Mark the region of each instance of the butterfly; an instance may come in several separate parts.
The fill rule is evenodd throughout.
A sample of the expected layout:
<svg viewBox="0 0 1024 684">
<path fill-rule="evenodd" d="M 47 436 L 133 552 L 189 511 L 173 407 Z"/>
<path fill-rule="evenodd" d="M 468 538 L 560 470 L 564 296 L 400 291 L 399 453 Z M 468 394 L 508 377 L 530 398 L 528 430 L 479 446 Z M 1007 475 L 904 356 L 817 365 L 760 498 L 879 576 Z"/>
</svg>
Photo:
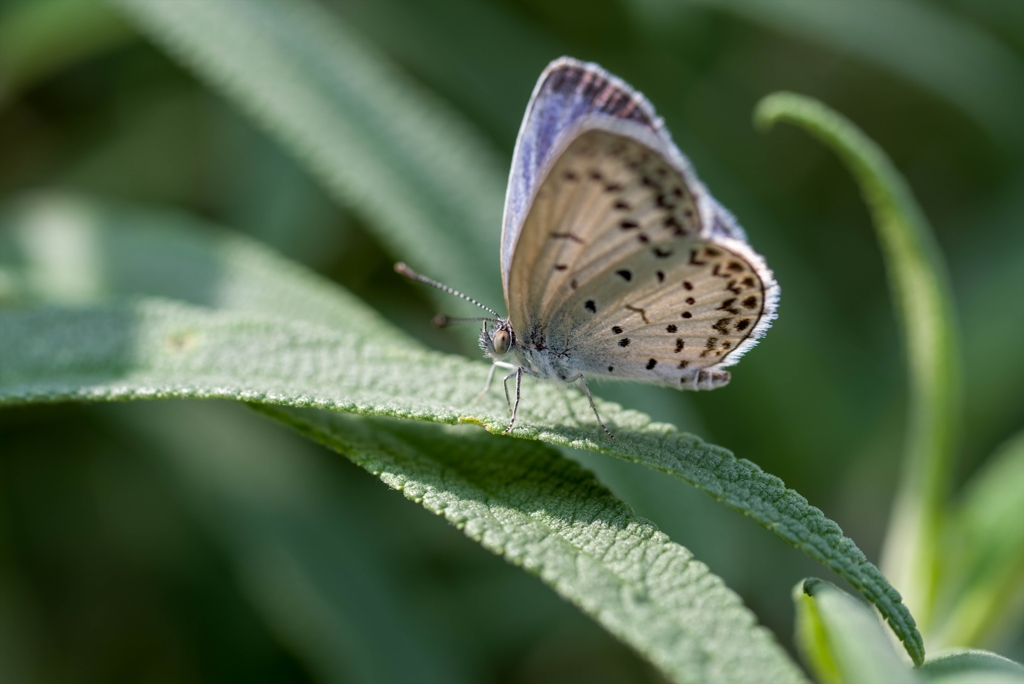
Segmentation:
<svg viewBox="0 0 1024 684">
<path fill-rule="evenodd" d="M 515 146 L 504 211 L 500 261 L 507 317 L 444 285 L 396 263 L 397 272 L 465 299 L 490 312 L 492 317 L 473 319 L 435 318 L 439 325 L 466 320 L 483 320 L 480 345 L 493 362 L 483 394 L 490 388 L 496 368 L 508 370 L 503 382 L 511 416 L 506 434 L 515 426 L 524 375 L 581 385 L 604 433 L 614 439 L 596 411 L 587 376 L 643 382 L 689 390 L 711 390 L 729 383 L 731 366 L 764 335 L 776 315 L 780 289 L 763 258 L 752 250 L 741 227 L 704 187 L 647 100 L 627 84 L 595 64 L 564 57 L 553 62 L 542 72 L 531 97 Z M 508 381 L 515 379 L 515 402 L 509 398 Z"/>
</svg>

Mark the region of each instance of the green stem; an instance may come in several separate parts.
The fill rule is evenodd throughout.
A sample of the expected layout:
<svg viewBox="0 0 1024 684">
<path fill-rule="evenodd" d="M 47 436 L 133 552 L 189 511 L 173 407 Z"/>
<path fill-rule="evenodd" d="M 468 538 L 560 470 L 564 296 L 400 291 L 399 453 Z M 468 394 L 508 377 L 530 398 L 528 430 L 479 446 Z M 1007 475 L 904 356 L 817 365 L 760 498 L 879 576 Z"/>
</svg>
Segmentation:
<svg viewBox="0 0 1024 684">
<path fill-rule="evenodd" d="M 910 390 L 909 424 L 905 460 L 883 551 L 881 567 L 924 629 L 929 625 L 936 586 L 937 540 L 949 489 L 959 408 L 959 368 L 952 300 L 945 265 L 929 225 L 906 182 L 880 147 L 846 118 L 816 100 L 795 94 L 782 92 L 767 96 L 755 107 L 755 124 L 764 131 L 780 120 L 799 125 L 830 147 L 854 176 L 870 212 L 881 245 L 906 352 Z"/>
</svg>

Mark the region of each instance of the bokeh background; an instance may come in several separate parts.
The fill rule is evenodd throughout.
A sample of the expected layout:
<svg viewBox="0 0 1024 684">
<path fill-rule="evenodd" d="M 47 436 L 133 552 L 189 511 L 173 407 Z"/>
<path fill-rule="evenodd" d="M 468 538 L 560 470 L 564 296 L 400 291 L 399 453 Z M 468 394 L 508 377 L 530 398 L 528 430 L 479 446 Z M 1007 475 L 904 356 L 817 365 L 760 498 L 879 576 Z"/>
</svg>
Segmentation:
<svg viewBox="0 0 1024 684">
<path fill-rule="evenodd" d="M 893 157 L 929 217 L 948 264 L 962 333 L 965 412 L 954 480 L 961 484 L 1024 420 L 1024 4 L 1011 0 L 846 3 L 636 0 L 322 0 L 323 5 L 407 80 L 459 114 L 494 153 L 480 164 L 506 166 L 533 82 L 549 60 L 564 54 L 598 62 L 646 93 L 715 196 L 735 213 L 783 287 L 780 316 L 767 338 L 737 367 L 729 387 L 701 395 L 622 385 L 601 385 L 596 393 L 670 422 L 755 462 L 821 507 L 876 562 L 900 468 L 906 413 L 905 366 L 879 248 L 856 186 L 830 152 L 795 128 L 782 126 L 765 136 L 751 127 L 753 104 L 773 90 L 790 90 L 817 97 L 851 118 Z M 534 578 L 500 561 L 343 459 L 236 405 L 176 402 L 126 406 L 32 408 L 0 411 L 0 681 L 369 681 L 376 660 L 400 657 L 403 634 L 433 635 L 437 661 L 473 682 L 659 682 L 653 670 Z M 349 289 L 437 349 L 473 354 L 471 334 L 429 328 L 438 301 L 393 275 L 394 253 L 377 241 L 363 218 L 333 201 L 300 160 L 101 3 L 85 1 L 32 32 L 17 22 L 28 6 L 69 0 L 2 0 L 0 8 L 0 201 L 5 206 L 40 188 L 179 211 L 254 237 Z M 792 649 L 791 587 L 803 577 L 829 574 L 758 526 L 672 478 L 593 454 L 574 454 L 629 503 L 722 576 L 788 648 Z M 1024 661 L 1024 629 L 1013 621 L 992 632 L 986 647 Z M 314 570 L 334 578 L 330 614 L 302 582 Z M 501 293 L 496 253 L 481 256 L 474 267 L 491 287 L 482 299 Z M 282 552 L 296 562 L 289 572 L 264 561 Z M 388 637 L 375 642 L 354 637 L 367 631 Z M 325 543 L 344 551 L 323 555 Z"/>
</svg>

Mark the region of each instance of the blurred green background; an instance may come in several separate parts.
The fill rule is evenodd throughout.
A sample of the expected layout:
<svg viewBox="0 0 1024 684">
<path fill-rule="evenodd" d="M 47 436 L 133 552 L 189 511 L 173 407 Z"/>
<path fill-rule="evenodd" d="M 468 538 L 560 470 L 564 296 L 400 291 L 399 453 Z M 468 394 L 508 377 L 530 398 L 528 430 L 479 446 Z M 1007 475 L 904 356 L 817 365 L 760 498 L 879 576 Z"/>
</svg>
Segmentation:
<svg viewBox="0 0 1024 684">
<path fill-rule="evenodd" d="M 907 178 L 934 227 L 950 268 L 963 339 L 965 414 L 955 482 L 963 482 L 995 447 L 1024 425 L 1024 3 L 1009 0 L 853 3 L 491 0 L 323 0 L 323 4 L 414 84 L 465 118 L 505 166 L 533 83 L 549 60 L 564 54 L 598 62 L 646 93 L 715 196 L 736 215 L 782 284 L 780 319 L 723 390 L 697 395 L 625 385 L 601 385 L 596 393 L 680 426 L 759 464 L 822 509 L 876 562 L 899 470 L 905 430 L 905 370 L 879 250 L 857 188 L 829 151 L 792 127 L 758 135 L 749 120 L 759 98 L 781 88 L 815 96 L 850 117 L 884 148 Z M 0 411 L 0 681 L 382 681 L 378 662 L 427 657 L 451 677 L 476 682 L 659 682 L 652 669 L 533 578 L 495 558 L 343 459 L 236 405 L 178 402 L 127 406 L 43 407 Z M 300 163 L 246 117 L 97 1 L 2 0 L 0 9 L 0 202 L 7 204 L 35 189 L 67 189 L 86 196 L 181 210 L 249 235 L 336 281 L 436 348 L 475 354 L 464 333 L 429 328 L 435 301 L 391 272 L 395 258 L 358 217 L 334 202 Z M 724 578 L 788 648 L 792 648 L 792 585 L 823 570 L 764 530 L 674 479 L 596 454 L 579 455 L 613 490 Z M 1003 624 L 984 646 L 1024 661 L 1024 628 Z M 500 293 L 497 251 L 478 260 L 479 276 Z M 58 7 L 31 32 L 20 22 L 31 5 Z M 498 224 L 478 226 L 497 245 Z"/>
</svg>

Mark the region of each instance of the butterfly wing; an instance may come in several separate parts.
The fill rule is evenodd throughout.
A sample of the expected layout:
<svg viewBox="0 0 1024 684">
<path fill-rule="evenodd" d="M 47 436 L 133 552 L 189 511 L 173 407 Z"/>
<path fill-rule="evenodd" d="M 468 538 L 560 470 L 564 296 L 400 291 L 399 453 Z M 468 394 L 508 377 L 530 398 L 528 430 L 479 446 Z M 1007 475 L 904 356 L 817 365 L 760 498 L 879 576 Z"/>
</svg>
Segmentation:
<svg viewBox="0 0 1024 684">
<path fill-rule="evenodd" d="M 574 369 L 596 374 L 694 389 L 712 388 L 727 383 L 729 374 L 721 369 L 735 362 L 764 333 L 775 314 L 779 289 L 763 259 L 749 247 L 731 217 L 711 198 L 669 139 L 646 123 L 601 115 L 580 117 L 575 128 L 563 134 L 548 155 L 548 166 L 542 170 L 515 244 L 506 289 L 511 322 L 522 342 L 569 358 Z"/>
<path fill-rule="evenodd" d="M 552 155 L 562 147 L 567 133 L 575 131 L 582 120 L 596 116 L 610 121 L 621 120 L 631 121 L 663 140 L 666 145 L 672 146 L 671 140 L 650 104 L 626 84 L 597 66 L 567 57 L 563 57 L 550 63 L 538 80 L 530 100 L 517 138 L 506 196 L 503 225 L 501 255 L 503 285 L 507 296 L 512 256 L 537 185 L 552 160 Z"/>
</svg>

